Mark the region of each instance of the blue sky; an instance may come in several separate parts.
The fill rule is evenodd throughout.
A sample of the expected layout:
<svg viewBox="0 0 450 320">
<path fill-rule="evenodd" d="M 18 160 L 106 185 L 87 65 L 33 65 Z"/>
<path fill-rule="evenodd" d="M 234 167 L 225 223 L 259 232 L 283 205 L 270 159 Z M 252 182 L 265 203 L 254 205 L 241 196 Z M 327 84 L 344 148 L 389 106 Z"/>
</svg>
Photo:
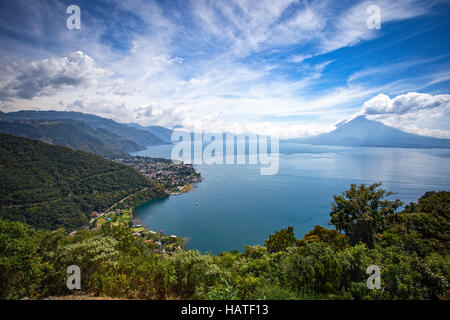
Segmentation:
<svg viewBox="0 0 450 320">
<path fill-rule="evenodd" d="M 6 112 L 24 109 L 74 110 L 108 117 L 121 122 L 136 122 L 171 127 L 178 125 L 190 130 L 249 132 L 294 137 L 311 135 L 332 130 L 337 122 L 362 114 L 409 132 L 450 138 L 450 60 L 449 21 L 450 5 L 449 1 L 415 1 L 409 0 L 387 1 L 296 1 L 292 0 L 226 1 L 0 1 L 0 110 Z M 81 30 L 66 29 L 66 8 L 72 4 L 79 5 L 81 12 Z M 369 29 L 366 22 L 370 15 L 366 10 L 372 4 L 380 9 L 381 29 Z"/>
</svg>

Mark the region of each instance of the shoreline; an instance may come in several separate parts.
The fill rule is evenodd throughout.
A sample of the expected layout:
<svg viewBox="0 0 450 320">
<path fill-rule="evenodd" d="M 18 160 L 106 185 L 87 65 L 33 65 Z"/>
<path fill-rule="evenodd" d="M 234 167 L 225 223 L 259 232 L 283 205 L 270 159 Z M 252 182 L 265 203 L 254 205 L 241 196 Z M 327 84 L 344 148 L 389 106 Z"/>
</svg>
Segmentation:
<svg viewBox="0 0 450 320">
<path fill-rule="evenodd" d="M 197 184 L 201 182 L 201 181 L 198 182 L 190 183 L 183 186 L 182 186 L 180 191 L 176 192 L 168 192 L 169 196 L 172 195 L 179 195 L 187 193 L 194 191 L 197 187 Z"/>
<path fill-rule="evenodd" d="M 146 231 L 151 232 L 155 232 L 155 233 L 170 237 L 174 235 L 169 235 L 164 232 L 161 232 L 149 229 L 141 219 L 137 216 L 136 211 L 137 207 L 157 199 L 163 199 L 161 198 L 156 198 L 154 199 L 153 199 L 137 205 L 132 208 L 132 215 L 131 220 L 134 226 L 135 225 L 141 225 Z M 178 192 L 168 192 L 167 197 L 169 197 L 173 195 L 179 195 L 187 193 L 194 191 L 197 187 L 197 184 L 203 180 L 200 180 L 199 182 L 187 184 L 183 186 L 182 187 L 182 191 Z M 178 239 L 179 238 L 183 239 L 183 249 L 190 240 L 190 237 L 181 236 L 175 235 Z"/>
<path fill-rule="evenodd" d="M 194 173 L 197 177 L 193 181 L 180 186 L 173 187 L 169 189 L 164 187 L 164 185 L 149 177 L 140 170 L 139 171 L 151 181 L 161 185 L 165 190 L 165 195 L 161 196 L 145 201 L 138 203 L 134 203 L 121 208 L 115 208 L 117 203 L 99 216 L 92 219 L 95 224 L 94 229 L 101 228 L 102 224 L 109 223 L 116 225 L 125 224 L 129 226 L 135 235 L 139 235 L 146 238 L 155 238 L 164 239 L 169 238 L 178 239 L 183 241 L 181 247 L 185 248 L 186 244 L 190 241 L 190 238 L 176 235 L 168 235 L 165 230 L 158 231 L 152 230 L 151 226 L 146 226 L 144 222 L 137 215 L 137 208 L 154 200 L 163 199 L 172 195 L 179 195 L 193 191 L 197 188 L 197 184 L 203 181 L 203 178 L 200 173 L 196 171 L 194 167 L 192 167 Z M 160 241 L 154 241 L 159 244 L 160 249 L 164 249 Z M 164 241 L 166 245 L 172 243 L 172 241 Z M 149 158 L 153 158 L 155 157 L 141 156 L 136 157 Z M 175 173 L 174 178 L 178 177 Z M 121 202 L 126 199 L 122 199 Z M 167 159 L 163 157 L 162 159 Z"/>
</svg>

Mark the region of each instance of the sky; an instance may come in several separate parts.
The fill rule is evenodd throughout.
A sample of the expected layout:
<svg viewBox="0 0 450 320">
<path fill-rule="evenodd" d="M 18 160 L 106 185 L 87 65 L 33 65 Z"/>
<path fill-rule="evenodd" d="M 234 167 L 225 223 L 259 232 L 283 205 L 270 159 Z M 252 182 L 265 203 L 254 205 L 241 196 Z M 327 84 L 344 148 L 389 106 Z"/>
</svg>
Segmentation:
<svg viewBox="0 0 450 320">
<path fill-rule="evenodd" d="M 364 114 L 369 118 L 412 133 L 446 138 L 450 138 L 450 1 L 435 0 L 421 1 L 408 0 L 350 1 L 253 0 L 107 1 L 62 1 L 0 0 L 0 111 L 35 110 L 77 111 L 94 114 L 123 122 L 217 132 L 251 133 L 277 135 L 283 138 L 303 137 L 331 131 L 337 123 Z M 70 4 L 80 7 L 80 29 L 68 29 L 67 22 L 73 12 L 66 12 Z M 376 24 L 376 13 L 373 6 L 379 9 L 379 29 Z"/>
</svg>

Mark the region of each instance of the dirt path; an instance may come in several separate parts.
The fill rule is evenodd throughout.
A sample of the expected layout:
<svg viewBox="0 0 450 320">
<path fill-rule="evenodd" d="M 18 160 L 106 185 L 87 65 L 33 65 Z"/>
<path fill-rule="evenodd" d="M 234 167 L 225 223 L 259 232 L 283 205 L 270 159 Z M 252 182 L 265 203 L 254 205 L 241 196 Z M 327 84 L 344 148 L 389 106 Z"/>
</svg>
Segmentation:
<svg viewBox="0 0 450 320">
<path fill-rule="evenodd" d="M 91 224 L 98 219 L 106 215 L 115 207 L 119 204 L 126 200 L 130 197 L 135 195 L 136 194 L 140 192 L 146 191 L 149 188 L 147 187 L 143 189 L 132 194 L 131 194 L 117 202 L 110 207 L 98 216 L 93 218 L 90 220 L 90 224 Z"/>
</svg>

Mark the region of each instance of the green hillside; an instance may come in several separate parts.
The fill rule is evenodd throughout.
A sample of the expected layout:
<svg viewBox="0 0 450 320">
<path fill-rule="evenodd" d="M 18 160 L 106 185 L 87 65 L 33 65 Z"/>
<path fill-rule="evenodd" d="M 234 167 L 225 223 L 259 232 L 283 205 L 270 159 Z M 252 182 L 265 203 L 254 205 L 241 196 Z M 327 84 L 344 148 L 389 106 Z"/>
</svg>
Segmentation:
<svg viewBox="0 0 450 320">
<path fill-rule="evenodd" d="M 146 188 L 154 191 L 145 193 L 151 198 L 164 196 L 164 190 L 147 179 L 133 168 L 107 160 L 95 155 L 24 138 L 0 134 L 0 218 L 21 221 L 36 227 L 46 229 L 55 229 L 61 227 L 71 230 L 87 224 L 89 220 L 88 216 L 94 211 L 101 212 L 125 197 Z"/>
<path fill-rule="evenodd" d="M 86 123 L 67 119 L 61 120 L 33 120 L 11 121 L 0 121 L 0 133 L 9 134 L 26 137 L 57 145 L 69 147 L 78 150 L 94 153 L 107 158 L 123 157 L 129 152 L 137 151 L 145 148 L 133 141 L 124 139 L 117 135 L 105 129 L 100 128 L 98 129 L 93 128 Z"/>
<path fill-rule="evenodd" d="M 158 145 L 168 143 L 155 134 L 146 130 L 142 130 L 135 128 L 123 123 L 119 123 L 110 119 L 100 117 L 95 115 L 76 112 L 52 111 L 27 111 L 23 111 L 4 113 L 0 113 L 0 119 L 15 121 L 22 120 L 68 120 L 66 119 L 85 122 L 90 126 L 97 129 L 105 129 L 125 139 L 133 141 L 138 144 L 144 146 Z"/>
</svg>

